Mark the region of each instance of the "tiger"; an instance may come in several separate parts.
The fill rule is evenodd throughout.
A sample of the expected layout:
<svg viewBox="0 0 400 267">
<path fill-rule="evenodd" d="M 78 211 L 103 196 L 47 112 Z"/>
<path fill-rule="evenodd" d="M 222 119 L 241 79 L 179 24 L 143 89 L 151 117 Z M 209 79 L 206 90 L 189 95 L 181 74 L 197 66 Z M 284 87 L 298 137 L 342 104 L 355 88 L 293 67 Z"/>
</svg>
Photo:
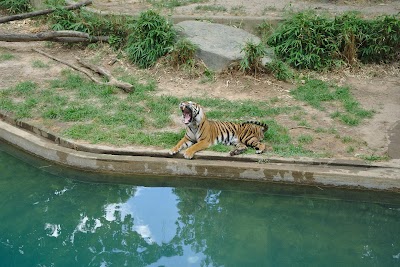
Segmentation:
<svg viewBox="0 0 400 267">
<path fill-rule="evenodd" d="M 268 131 L 268 125 L 257 121 L 248 121 L 241 123 L 228 122 L 208 120 L 204 111 L 203 107 L 196 103 L 191 101 L 179 103 L 179 107 L 182 112 L 182 120 L 186 127 L 186 132 L 183 138 L 170 150 L 169 154 L 174 155 L 183 149 L 187 148 L 184 153 L 184 157 L 187 159 L 192 159 L 195 153 L 201 150 L 203 150 L 215 144 L 220 143 L 227 145 L 235 145 L 235 149 L 230 152 L 231 156 L 237 155 L 243 152 L 247 149 L 247 146 L 254 147 L 257 154 L 263 153 L 266 149 L 266 145 L 261 142 L 264 136 L 264 132 Z"/>
</svg>

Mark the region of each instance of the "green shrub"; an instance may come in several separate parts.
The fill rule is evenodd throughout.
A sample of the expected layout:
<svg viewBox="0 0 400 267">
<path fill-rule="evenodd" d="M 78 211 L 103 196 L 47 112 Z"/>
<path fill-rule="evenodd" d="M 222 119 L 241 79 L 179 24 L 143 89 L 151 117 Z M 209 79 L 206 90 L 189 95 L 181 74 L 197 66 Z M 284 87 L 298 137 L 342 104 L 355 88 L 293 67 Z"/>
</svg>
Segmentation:
<svg viewBox="0 0 400 267">
<path fill-rule="evenodd" d="M 0 9 L 4 9 L 13 14 L 28 12 L 32 10 L 32 7 L 29 0 L 1 0 L 0 3 Z"/>
<path fill-rule="evenodd" d="M 88 33 L 90 33 L 90 23 L 83 23 L 82 19 L 80 19 L 79 14 L 79 13 L 72 11 L 66 10 L 60 7 L 59 7 L 49 16 L 50 22 L 51 24 L 52 22 L 51 28 L 56 31 L 65 30 L 71 30 L 83 32 Z"/>
<path fill-rule="evenodd" d="M 248 41 L 242 49 L 241 52 L 245 54 L 240 62 L 240 70 L 255 75 L 259 72 L 261 72 L 264 68 L 264 66 L 262 66 L 261 60 L 266 54 L 265 45 L 262 43 L 256 44 L 252 41 Z"/>
<path fill-rule="evenodd" d="M 49 15 L 49 21 L 53 30 L 70 30 L 83 32 L 95 36 L 109 36 L 109 44 L 116 48 L 124 47 L 130 60 L 142 68 L 150 67 L 155 63 L 157 59 L 171 51 L 175 41 L 176 33 L 173 27 L 173 24 L 169 22 L 155 11 L 149 10 L 141 13 L 139 19 L 134 19 L 127 16 L 104 16 L 83 10 L 78 10 L 70 11 L 63 9 L 56 0 L 53 7 L 56 7 L 56 11 Z"/>
<path fill-rule="evenodd" d="M 273 26 L 268 22 L 264 20 L 263 22 L 256 26 L 256 31 L 257 35 L 261 37 L 262 42 L 266 43 L 268 39 L 271 35 L 273 32 Z"/>
<path fill-rule="evenodd" d="M 280 60 L 274 60 L 271 62 L 266 64 L 266 69 L 277 79 L 282 81 L 286 81 L 291 79 L 294 77 L 294 73 L 286 63 Z"/>
<path fill-rule="evenodd" d="M 270 37 L 267 42 L 269 46 L 273 46 L 276 55 L 286 61 L 291 65 L 297 68 L 304 69 L 321 69 L 328 66 L 332 66 L 343 63 L 340 57 L 340 50 L 336 40 L 337 32 L 332 21 L 325 17 L 318 16 L 314 13 L 306 12 L 296 14 L 283 23 Z"/>
<path fill-rule="evenodd" d="M 189 40 L 185 39 L 180 39 L 179 41 L 175 43 L 170 54 L 170 59 L 172 64 L 176 66 L 185 65 L 192 65 L 194 64 L 196 49 L 197 51 L 198 46 L 190 42 Z"/>
<path fill-rule="evenodd" d="M 400 52 L 400 21 L 399 17 L 391 16 L 384 16 L 372 21 L 367 22 L 365 27 L 366 33 L 361 40 L 357 41 L 358 49 L 358 55 L 361 61 L 366 62 L 388 62 L 400 59 L 399 58 Z"/>
<path fill-rule="evenodd" d="M 336 17 L 333 19 L 308 11 L 299 13 L 284 22 L 268 39 L 267 43 L 274 48 L 276 55 L 293 66 L 300 69 L 310 69 L 317 70 L 334 68 L 346 64 L 353 64 L 358 60 L 364 62 L 389 62 L 397 59 L 399 55 L 400 43 L 400 20 L 395 16 L 385 16 L 370 20 L 361 19 L 354 13 L 349 13 Z"/>
<path fill-rule="evenodd" d="M 134 19 L 124 16 L 116 16 L 112 15 L 108 16 L 103 16 L 89 11 L 81 10 L 77 10 L 71 11 L 63 9 L 62 6 L 55 5 L 56 10 L 48 16 L 48 20 L 53 30 L 70 30 L 83 32 L 95 36 L 109 36 L 109 44 L 118 48 L 124 45 L 130 32 L 131 25 L 134 23 Z"/>
<path fill-rule="evenodd" d="M 132 32 L 129 36 L 126 51 L 130 60 L 142 68 L 153 66 L 157 59 L 171 51 L 176 37 L 176 32 L 173 27 L 173 24 L 169 22 L 163 17 L 153 10 L 149 10 L 140 14 L 140 16 L 133 26 Z"/>
</svg>

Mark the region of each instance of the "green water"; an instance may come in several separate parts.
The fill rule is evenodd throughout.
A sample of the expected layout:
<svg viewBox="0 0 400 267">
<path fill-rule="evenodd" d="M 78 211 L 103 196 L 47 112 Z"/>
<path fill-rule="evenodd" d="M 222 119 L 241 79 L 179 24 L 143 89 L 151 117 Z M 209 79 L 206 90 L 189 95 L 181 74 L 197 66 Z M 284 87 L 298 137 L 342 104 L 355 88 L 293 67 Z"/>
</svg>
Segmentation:
<svg viewBox="0 0 400 267">
<path fill-rule="evenodd" d="M 97 175 L 65 169 L 31 157 L 0 143 L 0 266 L 325 266 L 400 266 L 400 194 L 285 186 L 281 185 L 205 180 Z"/>
</svg>

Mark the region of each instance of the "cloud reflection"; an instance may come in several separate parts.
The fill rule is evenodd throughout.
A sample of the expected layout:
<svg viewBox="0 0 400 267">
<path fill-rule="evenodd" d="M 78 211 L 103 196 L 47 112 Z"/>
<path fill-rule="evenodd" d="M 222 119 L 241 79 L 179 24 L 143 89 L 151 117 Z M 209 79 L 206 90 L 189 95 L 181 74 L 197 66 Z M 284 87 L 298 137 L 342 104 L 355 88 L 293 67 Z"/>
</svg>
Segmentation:
<svg viewBox="0 0 400 267">
<path fill-rule="evenodd" d="M 155 243 L 153 242 L 160 244 L 164 242 L 168 242 L 175 236 L 176 230 L 176 222 L 179 216 L 177 205 L 177 199 L 171 188 L 155 188 L 137 187 L 134 194 L 126 202 L 116 203 L 110 203 L 104 206 L 104 218 L 109 222 L 123 222 L 128 218 L 132 218 L 133 224 L 131 230 L 137 232 L 148 244 Z M 158 214 L 154 214 L 156 210 Z"/>
</svg>

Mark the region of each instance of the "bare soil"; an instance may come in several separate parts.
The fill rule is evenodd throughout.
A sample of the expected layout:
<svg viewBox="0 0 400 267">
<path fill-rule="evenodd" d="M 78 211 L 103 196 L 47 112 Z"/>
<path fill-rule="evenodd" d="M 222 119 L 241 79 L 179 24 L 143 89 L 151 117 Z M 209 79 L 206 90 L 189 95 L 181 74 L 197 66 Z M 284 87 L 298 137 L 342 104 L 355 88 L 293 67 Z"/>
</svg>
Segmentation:
<svg viewBox="0 0 400 267">
<path fill-rule="evenodd" d="M 240 17 L 264 17 L 267 19 L 272 17 L 281 16 L 290 11 L 299 11 L 308 9 L 312 9 L 321 12 L 325 12 L 334 15 L 349 11 L 356 11 L 367 16 L 375 16 L 389 14 L 397 14 L 400 10 L 400 1 L 394 0 L 296 0 L 270 0 L 266 1 L 254 0 L 206 0 L 202 2 L 170 8 L 166 7 L 161 10 L 166 15 L 183 15 L 187 16 L 198 15 L 237 16 Z M 153 6 L 146 1 L 140 0 L 93 0 L 93 7 L 99 10 L 106 11 L 110 11 L 127 14 L 136 14 Z M 211 6 L 217 7 L 221 7 L 224 9 L 207 8 Z M 198 8 L 202 6 L 206 8 Z"/>
<path fill-rule="evenodd" d="M 0 54 L 11 53 L 17 57 L 6 61 L 0 61 L 0 89 L 8 88 L 24 81 L 29 80 L 45 85 L 47 81 L 58 77 L 63 69 L 69 69 L 65 66 L 31 50 L 36 47 L 57 57 L 75 64 L 75 56 L 100 61 L 99 65 L 113 72 L 120 70 L 145 79 L 150 76 L 158 82 L 156 95 L 169 95 L 189 98 L 199 96 L 205 96 L 235 100 L 244 100 L 248 99 L 269 101 L 273 98 L 278 100 L 275 105 L 285 105 L 301 106 L 302 110 L 296 115 L 309 124 L 308 128 L 298 128 L 299 120 L 292 115 L 280 115 L 275 118 L 278 123 L 290 129 L 290 134 L 295 141 L 299 135 L 311 135 L 314 141 L 310 144 L 304 144 L 305 148 L 336 158 L 357 158 L 361 155 L 370 155 L 385 156 L 388 150 L 390 133 L 400 119 L 400 64 L 382 65 L 365 65 L 355 68 L 342 69 L 334 72 L 324 74 L 307 72 L 302 74 L 306 76 L 313 76 L 325 80 L 333 81 L 340 85 L 350 85 L 352 93 L 365 109 L 374 109 L 376 113 L 373 118 L 364 120 L 359 126 L 348 126 L 330 117 L 329 112 L 317 110 L 306 104 L 295 100 L 290 94 L 290 90 L 296 88 L 295 84 L 279 81 L 266 74 L 256 78 L 237 72 L 218 74 L 213 82 L 204 82 L 204 77 L 192 77 L 187 72 L 170 67 L 161 62 L 151 69 L 141 70 L 124 60 L 117 59 L 116 55 L 106 46 L 100 46 L 95 49 L 62 46 L 58 44 L 49 45 L 43 42 L 19 43 L 0 42 Z M 28 20 L 5 24 L 0 24 L 0 33 L 19 32 L 34 32 L 39 30 L 32 21 Z M 246 15 L 259 15 L 261 7 L 255 7 L 259 1 L 254 0 L 248 1 L 218 1 L 212 3 L 228 6 L 246 6 Z M 390 11 L 399 10 L 399 1 L 378 3 L 356 1 L 366 7 L 367 3 L 373 5 L 380 13 L 381 7 Z M 124 6 L 129 2 L 132 4 L 143 5 L 143 1 L 106 1 L 94 1 L 95 5 Z M 177 108 L 172 129 L 182 129 Z M 56 132 L 61 132 L 66 125 L 60 124 L 44 126 Z M 32 62 L 37 60 L 46 63 L 49 67 L 44 69 L 33 67 Z M 337 7 L 331 1 L 327 2 L 306 2 L 312 5 L 317 4 L 323 6 L 329 4 L 330 8 Z M 270 5 L 281 6 L 285 1 L 275 1 L 269 1 Z M 188 7 L 182 7 L 176 11 L 189 14 Z M 316 128 L 327 129 L 327 132 L 316 132 Z M 328 129 L 337 129 L 334 133 Z M 342 4 L 350 8 L 354 6 Z M 301 5 L 297 2 L 291 5 Z M 112 66 L 108 62 L 115 62 Z"/>
</svg>

